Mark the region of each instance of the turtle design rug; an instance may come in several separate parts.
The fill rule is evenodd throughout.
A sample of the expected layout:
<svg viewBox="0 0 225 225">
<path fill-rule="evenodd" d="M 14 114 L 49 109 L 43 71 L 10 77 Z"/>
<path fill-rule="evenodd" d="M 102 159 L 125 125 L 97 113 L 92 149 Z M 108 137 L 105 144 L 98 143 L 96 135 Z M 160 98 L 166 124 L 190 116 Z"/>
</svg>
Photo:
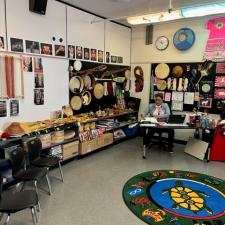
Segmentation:
<svg viewBox="0 0 225 225">
<path fill-rule="evenodd" d="M 225 181 L 218 178 L 198 173 L 188 171 L 168 170 L 160 170 L 158 171 L 150 171 L 135 176 L 128 180 L 123 189 L 123 197 L 127 206 L 135 215 L 148 224 L 155 225 L 155 224 L 166 225 L 225 225 Z"/>
</svg>

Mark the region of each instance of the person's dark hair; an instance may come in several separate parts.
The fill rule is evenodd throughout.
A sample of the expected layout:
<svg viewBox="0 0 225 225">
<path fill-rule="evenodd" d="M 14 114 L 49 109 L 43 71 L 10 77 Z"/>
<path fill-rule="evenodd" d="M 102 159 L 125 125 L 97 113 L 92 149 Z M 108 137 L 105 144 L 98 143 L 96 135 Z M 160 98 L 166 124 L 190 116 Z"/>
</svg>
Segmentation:
<svg viewBox="0 0 225 225">
<path fill-rule="evenodd" d="M 155 93 L 155 98 L 160 97 L 163 101 L 163 94 L 161 93 L 157 93 L 156 95 Z"/>
<path fill-rule="evenodd" d="M 221 110 L 220 116 L 221 120 L 225 120 L 225 105 L 222 111 Z"/>
</svg>

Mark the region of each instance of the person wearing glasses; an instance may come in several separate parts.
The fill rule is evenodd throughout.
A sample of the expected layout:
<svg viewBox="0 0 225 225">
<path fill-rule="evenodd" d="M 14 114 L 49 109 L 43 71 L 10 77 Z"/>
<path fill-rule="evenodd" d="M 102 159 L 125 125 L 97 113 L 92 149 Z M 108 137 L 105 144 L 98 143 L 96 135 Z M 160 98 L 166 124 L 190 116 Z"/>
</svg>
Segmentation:
<svg viewBox="0 0 225 225">
<path fill-rule="evenodd" d="M 142 114 L 141 116 L 142 118 L 147 117 L 154 117 L 156 118 L 158 122 L 167 122 L 171 113 L 170 109 L 168 105 L 168 104 L 163 102 L 163 94 L 161 93 L 159 93 L 155 95 L 155 103 L 151 103 L 147 108 L 144 113 L 144 115 Z M 163 133 L 167 133 L 168 135 L 168 149 L 170 153 L 173 153 L 173 149 L 174 133 L 174 129 L 164 128 L 166 129 L 154 129 L 154 127 L 148 129 L 148 132 L 145 138 L 144 142 L 150 142 L 151 138 L 153 137 L 155 133 L 159 133 L 160 135 Z"/>
</svg>

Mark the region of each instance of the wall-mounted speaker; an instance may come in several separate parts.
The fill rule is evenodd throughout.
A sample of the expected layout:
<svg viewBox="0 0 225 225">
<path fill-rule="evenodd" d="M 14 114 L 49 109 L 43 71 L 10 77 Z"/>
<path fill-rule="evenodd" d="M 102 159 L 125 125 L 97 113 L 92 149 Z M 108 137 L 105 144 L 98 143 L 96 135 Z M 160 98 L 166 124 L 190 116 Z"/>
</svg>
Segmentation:
<svg viewBox="0 0 225 225">
<path fill-rule="evenodd" d="M 146 45 L 149 45 L 153 43 L 153 25 L 151 24 L 147 26 L 146 27 Z"/>
<path fill-rule="evenodd" d="M 29 10 L 36 13 L 40 14 L 45 15 L 47 5 L 47 1 L 49 0 L 29 0 Z"/>
</svg>

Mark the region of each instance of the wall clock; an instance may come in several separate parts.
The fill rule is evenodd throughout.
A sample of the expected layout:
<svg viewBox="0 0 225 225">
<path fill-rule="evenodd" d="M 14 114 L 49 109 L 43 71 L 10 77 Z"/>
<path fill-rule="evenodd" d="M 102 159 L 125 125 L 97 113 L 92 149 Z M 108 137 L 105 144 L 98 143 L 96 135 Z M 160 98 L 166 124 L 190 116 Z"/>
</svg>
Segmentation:
<svg viewBox="0 0 225 225">
<path fill-rule="evenodd" d="M 168 47 L 169 43 L 169 42 L 168 38 L 164 36 L 159 36 L 161 37 L 158 37 L 155 43 L 156 48 L 161 51 L 166 49 Z"/>
<path fill-rule="evenodd" d="M 173 38 L 173 42 L 175 47 L 179 50 L 186 50 L 190 48 L 191 48 L 195 41 L 195 35 L 194 31 L 189 28 L 180 28 L 175 34 Z"/>
</svg>

